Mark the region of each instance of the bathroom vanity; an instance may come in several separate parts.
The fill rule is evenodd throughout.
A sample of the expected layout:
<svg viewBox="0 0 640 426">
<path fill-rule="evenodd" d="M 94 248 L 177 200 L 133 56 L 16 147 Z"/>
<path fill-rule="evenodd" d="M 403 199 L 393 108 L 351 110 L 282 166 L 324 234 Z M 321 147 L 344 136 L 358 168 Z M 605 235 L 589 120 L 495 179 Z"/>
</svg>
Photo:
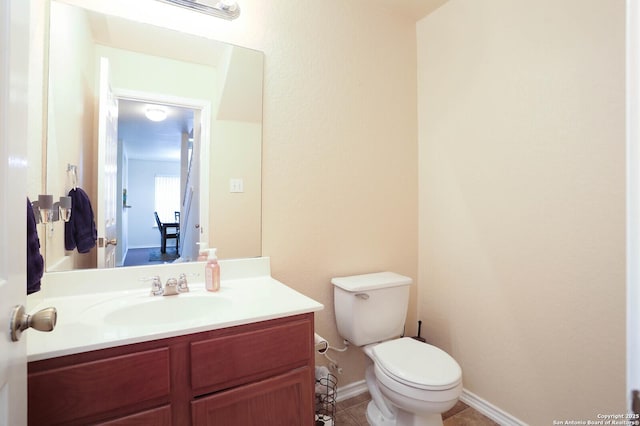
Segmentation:
<svg viewBox="0 0 640 426">
<path fill-rule="evenodd" d="M 257 276 L 244 276 L 243 268 L 231 262 L 252 262 L 250 261 L 222 261 L 223 281 L 220 293 L 207 294 L 199 283 L 191 284 L 191 292 L 174 296 L 149 296 L 147 289 L 85 294 L 44 296 L 37 302 L 38 307 L 58 304 L 59 323 L 53 333 L 31 333 L 28 338 L 28 396 L 29 424 L 184 425 L 313 424 L 314 416 L 314 311 L 322 309 L 322 305 L 296 292 L 262 272 Z M 112 315 L 123 310 L 129 315 L 138 305 L 146 313 L 158 308 L 158 318 L 135 319 L 143 324 L 122 325 L 122 317 Z M 216 312 L 207 315 L 207 310 L 193 307 L 207 305 L 209 296 Z M 135 272 L 147 276 L 149 266 Z M 184 302 L 194 317 L 181 310 Z M 269 260 L 253 260 L 267 267 Z M 159 270 L 164 277 L 173 272 Z M 182 268 L 198 268 L 196 263 Z M 173 319 L 172 311 L 181 315 Z M 227 301 L 215 303 L 221 297 Z"/>
</svg>

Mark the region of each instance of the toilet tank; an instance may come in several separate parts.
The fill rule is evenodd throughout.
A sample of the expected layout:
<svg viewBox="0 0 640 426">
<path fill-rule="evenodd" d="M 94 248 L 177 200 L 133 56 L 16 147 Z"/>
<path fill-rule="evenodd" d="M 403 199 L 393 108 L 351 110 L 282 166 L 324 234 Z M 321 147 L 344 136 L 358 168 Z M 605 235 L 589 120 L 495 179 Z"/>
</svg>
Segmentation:
<svg viewBox="0 0 640 426">
<path fill-rule="evenodd" d="M 334 286 L 334 307 L 338 331 L 340 335 L 354 345 L 359 346 L 391 339 L 400 336 L 403 331 L 408 306 L 410 286 L 412 282 L 411 278 L 391 272 L 380 272 L 368 274 L 333 278 L 331 281 Z"/>
</svg>

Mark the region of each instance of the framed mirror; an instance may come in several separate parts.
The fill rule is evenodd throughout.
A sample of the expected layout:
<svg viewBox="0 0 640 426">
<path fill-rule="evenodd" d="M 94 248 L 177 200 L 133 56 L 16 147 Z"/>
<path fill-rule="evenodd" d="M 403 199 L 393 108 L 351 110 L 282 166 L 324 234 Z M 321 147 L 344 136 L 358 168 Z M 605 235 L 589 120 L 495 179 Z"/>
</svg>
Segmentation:
<svg viewBox="0 0 640 426">
<path fill-rule="evenodd" d="M 65 224 L 61 221 L 37 226 L 47 271 L 129 265 L 128 259 L 135 250 L 149 249 L 148 260 L 155 262 L 196 260 L 199 241 L 217 248 L 220 259 L 261 256 L 261 155 L 263 56 L 261 52 L 194 35 L 91 10 L 60 0 L 51 0 L 49 6 L 48 73 L 46 80 L 46 137 L 41 152 L 29 153 L 42 159 L 43 192 L 58 197 L 80 187 L 87 195 L 94 214 L 98 237 L 96 247 L 85 253 L 65 249 Z M 116 106 L 111 108 L 111 120 L 116 128 L 117 154 L 103 155 L 100 133 L 101 108 L 107 96 L 100 93 L 100 81 L 105 79 L 104 63 L 108 74 L 107 82 Z M 162 245 L 161 228 L 153 214 L 161 211 L 161 223 L 179 223 L 179 241 L 167 240 L 168 253 L 179 243 L 171 257 L 162 252 L 159 259 L 153 258 Z M 143 114 L 152 109 L 164 110 L 165 118 L 160 122 L 152 122 Z M 115 237 L 101 230 L 115 228 Z M 115 246 L 106 257 L 104 248 Z M 170 202 L 161 200 L 170 191 Z M 158 2 L 159 7 L 171 7 Z"/>
</svg>

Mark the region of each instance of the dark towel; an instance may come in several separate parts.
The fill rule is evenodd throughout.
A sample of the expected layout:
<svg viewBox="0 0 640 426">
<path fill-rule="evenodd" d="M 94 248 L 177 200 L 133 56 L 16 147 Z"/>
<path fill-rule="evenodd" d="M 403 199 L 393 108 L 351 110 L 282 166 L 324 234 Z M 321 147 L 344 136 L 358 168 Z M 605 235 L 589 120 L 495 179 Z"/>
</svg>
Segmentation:
<svg viewBox="0 0 640 426">
<path fill-rule="evenodd" d="M 79 253 L 87 253 L 96 245 L 97 233 L 93 212 L 89 198 L 85 192 L 80 188 L 70 190 L 68 194 L 72 199 L 72 203 L 71 216 L 69 222 L 65 223 L 65 249 L 69 251 L 77 249 Z"/>
<path fill-rule="evenodd" d="M 41 290 L 41 280 L 44 270 L 44 260 L 40 252 L 40 244 L 37 229 L 36 220 L 32 205 L 29 199 L 27 197 L 27 259 L 27 295 Z"/>
</svg>

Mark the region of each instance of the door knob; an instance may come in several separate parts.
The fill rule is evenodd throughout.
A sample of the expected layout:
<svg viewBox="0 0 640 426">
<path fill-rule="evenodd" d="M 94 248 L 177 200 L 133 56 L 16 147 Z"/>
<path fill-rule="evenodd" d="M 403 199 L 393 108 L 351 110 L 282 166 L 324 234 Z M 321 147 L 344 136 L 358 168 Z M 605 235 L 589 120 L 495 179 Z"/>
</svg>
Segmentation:
<svg viewBox="0 0 640 426">
<path fill-rule="evenodd" d="M 107 239 L 102 237 L 99 237 L 98 240 L 98 247 L 106 247 L 110 245 L 116 246 L 117 244 L 117 239 L 115 238 L 111 239 Z"/>
<path fill-rule="evenodd" d="M 14 342 L 19 340 L 22 332 L 30 327 L 40 331 L 47 332 L 52 331 L 55 327 L 57 319 L 57 311 L 55 307 L 49 307 L 41 310 L 32 315 L 26 314 L 24 306 L 18 305 L 13 310 L 10 323 L 11 338 Z"/>
</svg>

